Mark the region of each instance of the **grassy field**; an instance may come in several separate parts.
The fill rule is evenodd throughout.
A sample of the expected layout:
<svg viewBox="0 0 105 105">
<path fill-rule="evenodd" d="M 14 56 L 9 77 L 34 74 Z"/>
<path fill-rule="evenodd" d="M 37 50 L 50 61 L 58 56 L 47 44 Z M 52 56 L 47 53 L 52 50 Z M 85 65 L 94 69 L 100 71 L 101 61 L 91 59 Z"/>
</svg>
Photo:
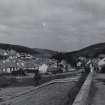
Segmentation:
<svg viewBox="0 0 105 105">
<path fill-rule="evenodd" d="M 71 88 L 75 85 L 76 81 L 70 80 L 72 81 L 61 83 L 63 82 L 52 83 L 46 86 L 36 89 L 34 89 L 36 88 L 32 86 L 26 87 L 17 87 L 9 88 L 1 89 L 0 94 L 1 99 L 2 97 L 2 101 L 0 101 L 6 103 L 6 105 L 8 105 L 10 103 L 11 103 L 10 105 L 44 105 L 42 104 L 47 105 L 65 105 L 64 102 L 65 104 L 68 98 L 68 93 Z M 1 105 L 3 104 L 0 103 L 0 104 Z"/>
<path fill-rule="evenodd" d="M 31 86 L 17 86 L 13 87 L 15 86 L 10 87 L 2 88 L 0 91 L 1 102 L 0 105 L 67 105 L 68 103 L 72 103 L 75 96 L 79 90 L 86 76 L 84 75 L 81 79 L 81 74 L 77 74 L 73 75 L 73 72 L 71 76 L 67 74 L 64 74 L 68 76 L 67 77 L 62 74 L 65 78 L 65 79 L 61 79 L 61 81 L 62 82 L 57 82 L 57 83 L 55 82 L 49 85 L 45 86 L 41 88 L 35 89 L 36 87 L 29 85 Z M 64 81 L 66 78 L 67 82 L 63 82 L 62 81 Z M 57 79 L 58 77 L 60 78 L 62 77 L 57 75 Z M 5 103 L 2 103 L 3 102 Z"/>
<path fill-rule="evenodd" d="M 22 87 L 27 86 L 36 86 L 35 81 L 33 78 L 34 76 L 34 74 L 29 74 L 31 75 L 23 76 L 18 76 L 4 75 L 2 76 L 1 74 L 0 79 L 1 83 L 0 81 L 0 87 L 2 88 L 11 87 L 15 87 L 19 86 L 17 87 L 22 86 L 20 87 L 24 86 Z M 46 82 L 50 81 L 54 79 L 58 79 L 62 78 L 71 77 L 76 75 L 82 72 L 80 71 L 73 71 L 75 72 L 70 72 L 57 74 L 51 75 L 42 75 L 42 77 L 40 81 L 39 80 L 39 85 L 40 85 Z"/>
</svg>

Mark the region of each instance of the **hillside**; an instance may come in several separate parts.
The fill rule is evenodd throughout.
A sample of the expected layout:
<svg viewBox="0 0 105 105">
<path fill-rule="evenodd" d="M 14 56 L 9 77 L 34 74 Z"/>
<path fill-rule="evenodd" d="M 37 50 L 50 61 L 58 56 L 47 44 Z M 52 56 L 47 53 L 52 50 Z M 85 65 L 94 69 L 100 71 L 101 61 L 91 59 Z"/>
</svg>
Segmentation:
<svg viewBox="0 0 105 105">
<path fill-rule="evenodd" d="M 28 53 L 32 54 L 36 54 L 39 53 L 30 48 L 18 45 L 6 44 L 4 44 L 0 43 L 0 49 L 7 50 L 11 50 L 11 49 L 21 53 Z"/>
<path fill-rule="evenodd" d="M 46 57 L 50 58 L 54 55 L 58 53 L 57 51 L 54 51 L 46 49 L 34 48 L 34 52 L 35 51 L 39 53 L 35 55 L 39 57 Z"/>
<path fill-rule="evenodd" d="M 50 57 L 58 59 L 64 59 L 71 63 L 75 62 L 76 59 L 80 56 L 89 57 L 87 58 L 92 58 L 96 57 L 100 54 L 105 54 L 105 43 L 101 43 L 95 44 L 79 50 L 77 51 L 69 52 L 61 53 L 63 52 L 58 53 L 57 51 L 54 51 L 46 49 L 34 48 L 30 48 L 18 45 L 4 44 L 0 43 L 0 49 L 9 50 L 13 49 L 14 50 L 21 53 L 21 52 L 24 53 L 29 53 L 35 56 L 42 57 Z"/>
<path fill-rule="evenodd" d="M 36 57 L 49 57 L 47 58 L 53 57 L 51 56 L 55 54 L 58 52 L 46 49 L 35 48 L 31 48 L 18 45 L 6 44 L 0 43 L 0 49 L 7 50 L 12 50 L 10 49 L 17 51 L 15 52 L 23 53 L 27 53 L 31 54 Z M 2 58 L 2 56 L 0 56 L 1 60 Z"/>
<path fill-rule="evenodd" d="M 87 47 L 79 50 L 77 51 L 62 53 L 63 54 L 60 53 L 56 55 L 53 56 L 54 58 L 59 59 L 64 59 L 71 63 L 72 65 L 76 60 L 79 56 L 81 56 L 91 58 L 97 57 L 99 54 L 105 54 L 105 43 L 97 43 L 99 44 L 95 44 Z M 62 58 L 61 56 L 62 54 Z"/>
</svg>

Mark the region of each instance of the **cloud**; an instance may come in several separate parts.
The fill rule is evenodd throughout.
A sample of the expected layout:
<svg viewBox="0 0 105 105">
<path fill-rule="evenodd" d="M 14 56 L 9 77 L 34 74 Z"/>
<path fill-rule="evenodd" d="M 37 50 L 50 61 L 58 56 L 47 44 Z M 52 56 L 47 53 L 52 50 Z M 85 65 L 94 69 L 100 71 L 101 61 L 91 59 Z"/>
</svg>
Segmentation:
<svg viewBox="0 0 105 105">
<path fill-rule="evenodd" d="M 28 46 L 33 47 L 47 48 L 57 50 L 74 50 L 79 49 L 88 45 L 96 43 L 105 41 L 104 35 L 105 31 L 105 2 L 104 0 L 78 0 L 80 1 L 74 0 L 0 0 L 0 42 L 4 42 L 16 44 L 20 44 Z"/>
</svg>

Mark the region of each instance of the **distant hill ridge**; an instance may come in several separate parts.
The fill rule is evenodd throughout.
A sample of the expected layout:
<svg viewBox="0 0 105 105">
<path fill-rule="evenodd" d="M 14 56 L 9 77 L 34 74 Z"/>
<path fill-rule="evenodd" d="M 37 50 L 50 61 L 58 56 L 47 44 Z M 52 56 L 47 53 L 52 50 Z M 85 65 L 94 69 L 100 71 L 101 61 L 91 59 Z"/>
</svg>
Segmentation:
<svg viewBox="0 0 105 105">
<path fill-rule="evenodd" d="M 54 51 L 46 49 L 35 48 L 31 48 L 19 45 L 15 45 L 9 44 L 0 43 L 0 49 L 7 50 L 11 50 L 11 49 L 16 51 L 20 53 L 28 53 L 34 55 L 32 56 L 43 57 L 50 57 L 58 52 L 56 51 Z"/>
<path fill-rule="evenodd" d="M 92 58 L 93 57 L 97 57 L 99 54 L 104 53 L 105 55 L 105 43 L 96 43 L 98 44 L 91 45 L 82 49 L 76 51 L 68 52 L 64 53 L 68 55 L 70 54 L 71 55 L 79 56 L 83 56 Z"/>
<path fill-rule="evenodd" d="M 58 53 L 57 51 L 50 50 L 46 49 L 34 48 L 34 52 L 35 51 L 39 53 L 35 55 L 42 57 L 46 57 L 50 58 L 54 55 Z"/>
<path fill-rule="evenodd" d="M 105 43 L 96 43 L 98 44 L 91 45 L 82 49 L 75 51 L 62 53 L 58 53 L 58 54 L 53 56 L 54 58 L 59 59 L 64 59 L 68 61 L 69 63 L 73 64 L 76 60 L 77 58 L 81 56 L 84 57 L 91 58 L 98 57 L 99 54 L 105 54 Z"/>
<path fill-rule="evenodd" d="M 26 47 L 18 45 L 6 44 L 0 43 L 0 49 L 9 50 L 13 49 L 14 50 L 21 53 L 21 52 L 26 53 L 35 54 L 39 52 L 37 52 L 31 48 Z"/>
<path fill-rule="evenodd" d="M 21 52 L 33 54 L 37 55 L 48 56 L 50 57 L 54 55 L 54 59 L 56 56 L 58 59 L 60 55 L 63 59 L 65 59 L 69 61 L 73 60 L 80 56 L 83 56 L 91 58 L 97 57 L 99 54 L 105 54 L 105 43 L 98 43 L 87 47 L 76 51 L 68 52 L 59 52 L 46 49 L 35 48 L 31 48 L 23 46 L 18 45 L 6 44 L 0 43 L 0 49 L 8 50 L 12 49 L 18 52 Z"/>
</svg>

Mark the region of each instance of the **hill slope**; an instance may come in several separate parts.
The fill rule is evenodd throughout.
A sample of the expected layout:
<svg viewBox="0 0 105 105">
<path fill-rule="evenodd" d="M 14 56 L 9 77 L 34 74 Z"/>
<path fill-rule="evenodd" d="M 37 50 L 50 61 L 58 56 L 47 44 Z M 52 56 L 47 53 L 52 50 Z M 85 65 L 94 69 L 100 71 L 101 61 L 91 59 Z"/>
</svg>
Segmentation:
<svg viewBox="0 0 105 105">
<path fill-rule="evenodd" d="M 46 49 L 32 48 L 30 48 L 18 45 L 4 44 L 0 43 L 0 49 L 8 50 L 12 49 L 18 52 L 28 53 L 32 54 L 36 56 L 43 57 L 50 57 L 58 59 L 63 59 L 68 60 L 66 61 L 73 63 L 71 62 L 75 62 L 76 59 L 80 56 L 89 57 L 87 58 L 92 58 L 96 57 L 100 54 L 105 54 L 105 43 L 101 43 L 95 44 L 79 50 L 77 51 L 69 52 L 61 53 L 63 52 L 58 53 L 57 51 L 54 51 Z"/>
<path fill-rule="evenodd" d="M 97 43 L 99 44 L 95 44 L 87 47 L 79 50 L 77 51 L 62 53 L 63 54 L 59 53 L 56 55 L 54 55 L 54 58 L 60 59 L 58 58 L 61 57 L 61 59 L 65 59 L 66 60 L 72 64 L 76 61 L 76 59 L 80 56 L 91 58 L 97 57 L 99 54 L 105 54 L 105 43 Z M 61 54 L 62 56 L 63 57 L 60 56 Z"/>
<path fill-rule="evenodd" d="M 35 55 L 37 56 L 42 57 L 52 58 L 51 57 L 59 52 L 56 51 L 48 50 L 49 49 L 44 49 L 34 48 L 34 52 L 35 51 L 39 53 Z"/>
<path fill-rule="evenodd" d="M 0 49 L 8 50 L 12 50 L 11 49 L 21 53 L 21 52 L 26 53 L 34 54 L 39 53 L 30 48 L 18 45 L 6 44 L 0 43 Z"/>
<path fill-rule="evenodd" d="M 18 45 L 6 44 L 0 43 L 0 49 L 7 50 L 11 50 L 11 49 L 16 51 L 20 53 L 27 53 L 31 54 L 36 57 L 49 57 L 47 58 L 51 57 L 53 57 L 51 56 L 55 54 L 58 52 L 54 51 L 45 49 L 35 48 L 31 48 Z"/>
</svg>

